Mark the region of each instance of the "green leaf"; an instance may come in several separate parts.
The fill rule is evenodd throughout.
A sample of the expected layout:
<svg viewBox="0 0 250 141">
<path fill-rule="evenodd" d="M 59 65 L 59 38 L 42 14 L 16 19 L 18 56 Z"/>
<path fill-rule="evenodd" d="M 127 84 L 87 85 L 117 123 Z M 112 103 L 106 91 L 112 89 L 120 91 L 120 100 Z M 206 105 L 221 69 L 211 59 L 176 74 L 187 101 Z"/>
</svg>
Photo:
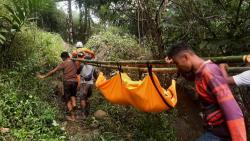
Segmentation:
<svg viewBox="0 0 250 141">
<path fill-rule="evenodd" d="M 1 45 L 4 44 L 4 41 L 0 39 L 0 43 Z"/>
<path fill-rule="evenodd" d="M 11 24 L 12 24 L 12 21 L 9 17 L 5 16 L 1 16 L 0 19 L 1 19 L 5 20 Z"/>
<path fill-rule="evenodd" d="M 11 31 L 10 29 L 11 33 L 16 32 L 18 30 L 16 29 L 11 29 Z"/>
<path fill-rule="evenodd" d="M 15 11 L 8 5 L 4 4 L 4 6 L 8 11 L 14 15 L 15 15 Z"/>
<path fill-rule="evenodd" d="M 20 31 L 20 27 L 21 28 L 19 24 L 13 24 L 12 29 L 15 29 L 16 31 Z"/>
<path fill-rule="evenodd" d="M 28 5 L 28 9 L 31 11 L 29 11 L 30 13 L 33 9 L 33 5 L 32 0 L 28 0 L 27 3 L 28 1 L 27 7 Z"/>
<path fill-rule="evenodd" d="M 0 36 L 0 44 L 5 44 L 3 43 L 7 40 L 6 39 L 1 33 Z"/>
<path fill-rule="evenodd" d="M 28 18 L 27 21 L 32 21 L 40 19 L 36 17 L 35 17 L 33 18 Z"/>
<path fill-rule="evenodd" d="M 0 29 L 0 33 L 7 33 L 9 31 L 6 29 Z"/>
<path fill-rule="evenodd" d="M 12 15 L 12 17 L 14 21 L 15 22 L 16 22 L 20 25 L 21 25 L 23 21 L 17 16 L 19 15 Z"/>
<path fill-rule="evenodd" d="M 0 33 L 0 39 L 5 40 L 7 39 L 2 35 Z"/>
<path fill-rule="evenodd" d="M 22 21 L 25 21 L 26 16 L 25 18 L 25 12 L 19 5 L 15 4 L 15 6 L 17 10 L 17 14 L 18 18 Z"/>
</svg>

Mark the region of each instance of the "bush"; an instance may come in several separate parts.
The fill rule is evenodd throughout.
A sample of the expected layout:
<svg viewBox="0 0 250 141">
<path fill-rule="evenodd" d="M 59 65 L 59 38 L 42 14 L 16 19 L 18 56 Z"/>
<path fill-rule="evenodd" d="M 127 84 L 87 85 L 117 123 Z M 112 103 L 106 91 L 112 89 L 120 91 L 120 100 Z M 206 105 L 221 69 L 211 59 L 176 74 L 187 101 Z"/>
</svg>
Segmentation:
<svg viewBox="0 0 250 141">
<path fill-rule="evenodd" d="M 169 111 L 156 114 L 152 113 L 145 113 L 141 112 L 130 106 L 121 106 L 112 104 L 106 101 L 102 95 L 98 92 L 93 95 L 91 102 L 91 111 L 95 111 L 100 109 L 105 111 L 108 113 L 108 117 L 102 119 L 88 118 L 89 124 L 99 124 L 100 133 L 99 137 L 95 140 L 103 140 L 107 141 L 114 140 L 126 140 L 147 141 L 159 141 L 157 140 L 166 141 L 176 141 L 175 132 L 172 125 L 175 119 L 176 115 L 176 111 L 174 110 Z"/>
<path fill-rule="evenodd" d="M 54 125 L 56 117 L 55 118 L 56 109 L 51 107 L 48 103 L 43 101 L 38 95 L 47 94 L 47 92 L 52 92 L 51 87 L 48 91 L 48 86 L 43 84 L 40 88 L 37 80 L 31 79 L 28 82 L 25 78 L 24 83 L 30 84 L 28 89 L 23 88 L 15 89 L 18 87 L 16 81 L 8 77 L 13 76 L 13 72 L 9 72 L 9 74 L 4 74 L 8 78 L 1 78 L 0 89 L 0 106 L 2 107 L 0 113 L 1 117 L 0 122 L 1 127 L 9 127 L 11 132 L 6 134 L 2 134 L 0 139 L 5 140 L 8 136 L 16 140 L 35 140 L 42 139 L 46 140 L 51 139 L 58 140 L 62 140 L 65 138 L 63 133 L 59 127 Z"/>
<path fill-rule="evenodd" d="M 38 29 L 34 26 L 26 26 L 22 28 L 22 32 L 17 33 L 17 34 L 12 44 L 9 48 L 0 48 L 1 53 L 0 51 L 1 58 L 0 62 L 3 68 L 16 66 L 18 64 L 22 64 L 29 63 L 35 65 L 32 67 L 36 66 L 45 65 L 45 64 L 52 65 L 56 62 L 60 60 L 60 53 L 64 50 L 63 45 L 63 41 L 61 37 L 59 35 L 50 33 L 44 32 Z"/>
<path fill-rule="evenodd" d="M 151 58 L 151 56 L 149 52 L 146 48 L 139 47 L 139 45 L 137 42 L 135 37 L 127 33 L 123 30 L 116 27 L 109 27 L 105 30 L 101 30 L 98 34 L 92 36 L 85 45 L 85 47 L 95 50 L 96 54 L 98 54 L 97 59 L 100 60 L 120 60 L 139 59 L 147 59 Z"/>
<path fill-rule="evenodd" d="M 31 26 L 27 26 L 22 29 L 22 32 L 17 34 L 11 47 L 7 49 L 0 48 L 1 52 L 0 54 L 4 56 L 1 60 L 2 69 L 0 71 L 0 107 L 2 107 L 0 111 L 0 127 L 10 128 L 10 132 L 5 134 L 1 133 L 0 136 L 0 140 L 64 140 L 65 136 L 64 133 L 56 123 L 56 116 L 58 112 L 58 109 L 53 107 L 46 99 L 50 99 L 54 93 L 53 86 L 47 81 L 40 81 L 35 76 L 37 71 L 47 71 L 47 68 L 41 68 L 45 65 L 50 68 L 58 63 L 60 57 L 60 53 L 64 50 L 63 45 L 63 41 L 59 35 L 48 33 Z"/>
</svg>

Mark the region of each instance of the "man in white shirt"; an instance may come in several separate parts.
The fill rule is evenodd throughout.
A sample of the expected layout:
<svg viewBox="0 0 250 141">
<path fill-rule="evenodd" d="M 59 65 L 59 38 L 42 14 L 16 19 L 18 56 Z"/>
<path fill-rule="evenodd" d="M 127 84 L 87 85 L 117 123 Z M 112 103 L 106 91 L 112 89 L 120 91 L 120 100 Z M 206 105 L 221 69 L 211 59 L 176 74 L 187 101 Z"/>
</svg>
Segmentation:
<svg viewBox="0 0 250 141">
<path fill-rule="evenodd" d="M 229 76 L 227 72 L 228 66 L 227 64 L 221 64 L 219 65 L 221 70 L 223 74 L 223 75 L 227 81 L 229 85 L 230 84 L 240 86 L 250 86 L 250 70 L 246 71 L 243 72 L 237 75 L 231 76 Z"/>
<path fill-rule="evenodd" d="M 98 78 L 97 77 L 97 73 L 95 69 L 92 65 L 86 64 L 81 63 L 82 67 L 80 74 L 81 78 L 80 83 L 80 104 L 82 111 L 83 117 L 84 117 L 88 116 L 89 112 L 90 105 L 88 99 L 92 94 L 92 88 L 94 84 L 94 79 Z M 85 54 L 85 59 L 93 59 L 87 54 Z"/>
</svg>

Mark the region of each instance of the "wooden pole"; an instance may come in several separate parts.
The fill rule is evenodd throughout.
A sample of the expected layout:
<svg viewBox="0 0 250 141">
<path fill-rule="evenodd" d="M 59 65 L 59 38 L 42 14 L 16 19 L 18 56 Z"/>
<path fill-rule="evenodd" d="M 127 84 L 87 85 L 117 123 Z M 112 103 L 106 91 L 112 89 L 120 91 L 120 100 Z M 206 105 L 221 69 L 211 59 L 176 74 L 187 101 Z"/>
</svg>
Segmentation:
<svg viewBox="0 0 250 141">
<path fill-rule="evenodd" d="M 228 56 L 218 57 L 214 57 L 208 58 L 208 57 L 204 59 L 209 59 L 216 63 L 240 63 L 244 62 L 245 63 L 249 63 L 250 61 L 250 55 L 244 55 L 240 56 Z"/>
<path fill-rule="evenodd" d="M 177 72 L 177 68 L 152 68 L 153 73 L 154 72 L 163 73 L 168 73 L 173 74 Z M 244 71 L 250 70 L 250 67 L 229 67 L 228 71 L 231 73 L 240 73 Z M 134 67 L 122 67 L 122 70 L 126 70 L 135 71 L 147 72 L 148 70 L 148 68 Z M 117 69 L 118 71 L 118 66 L 108 65 L 92 64 L 90 62 L 90 66 L 91 65 L 102 68 Z"/>
<path fill-rule="evenodd" d="M 123 65 L 121 66 L 128 65 L 136 66 L 144 64 L 161 65 L 168 66 L 171 64 L 166 64 L 164 60 L 131 60 L 113 61 L 96 61 L 90 60 L 74 59 L 85 63 L 97 64 L 110 65 Z M 209 59 L 216 63 L 250 63 L 250 55 L 243 55 L 239 56 L 233 56 L 215 57 L 204 57 L 205 60 L 207 60 Z"/>
</svg>

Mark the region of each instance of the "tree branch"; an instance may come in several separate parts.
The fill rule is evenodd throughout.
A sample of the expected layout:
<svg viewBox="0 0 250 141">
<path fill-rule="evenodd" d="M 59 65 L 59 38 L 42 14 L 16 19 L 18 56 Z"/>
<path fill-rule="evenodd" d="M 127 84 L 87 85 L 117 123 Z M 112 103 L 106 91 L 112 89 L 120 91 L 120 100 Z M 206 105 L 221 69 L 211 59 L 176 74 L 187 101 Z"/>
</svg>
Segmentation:
<svg viewBox="0 0 250 141">
<path fill-rule="evenodd" d="M 156 16 L 155 20 L 158 25 L 159 21 L 159 18 L 162 7 L 167 5 L 168 1 L 169 0 L 162 0 L 162 1 L 159 7 L 156 12 L 156 14 L 155 18 Z M 165 8 L 164 7 L 164 9 L 165 9 Z"/>
<path fill-rule="evenodd" d="M 238 24 L 239 16 L 241 8 L 241 6 L 243 2 L 243 0 L 240 0 L 239 3 L 237 10 L 235 21 L 234 26 L 235 24 L 235 29 Z"/>
</svg>

